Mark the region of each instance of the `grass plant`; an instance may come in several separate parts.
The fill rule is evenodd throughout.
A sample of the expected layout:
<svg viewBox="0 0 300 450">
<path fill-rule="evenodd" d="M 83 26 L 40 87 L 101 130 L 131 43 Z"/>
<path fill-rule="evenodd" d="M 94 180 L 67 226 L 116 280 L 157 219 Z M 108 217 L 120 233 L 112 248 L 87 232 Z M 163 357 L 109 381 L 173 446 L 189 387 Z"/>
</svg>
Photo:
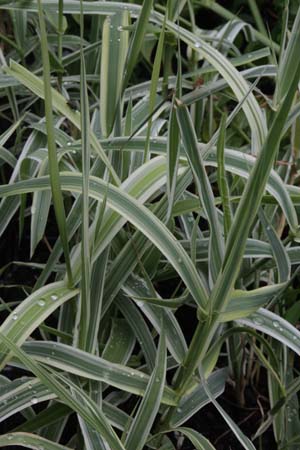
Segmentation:
<svg viewBox="0 0 300 450">
<path fill-rule="evenodd" d="M 0 419 L 2 428 L 0 447 L 18 446 L 36 449 L 134 450 L 219 449 L 220 438 L 203 419 L 207 408 L 224 422 L 225 435 L 232 436 L 228 448 L 261 449 L 269 448 L 290 449 L 300 446 L 299 393 L 300 318 L 299 285 L 300 244 L 299 207 L 300 115 L 300 8 L 290 16 L 286 3 L 279 43 L 269 33 L 255 0 L 248 1 L 249 23 L 215 1 L 198 0 L 129 2 L 56 0 L 0 1 L 1 38 L 0 59 L 0 198 L 0 243 L 4 258 L 0 271 L 2 279 L 0 341 Z M 251 429 L 232 416 L 224 401 L 231 391 L 241 412 L 251 407 L 256 415 Z M 198 17 L 209 10 L 216 14 L 220 24 L 211 30 L 200 28 Z M 19 237 L 7 247 L 9 236 L 17 231 Z M 202 425 L 192 426 L 200 416 Z"/>
</svg>

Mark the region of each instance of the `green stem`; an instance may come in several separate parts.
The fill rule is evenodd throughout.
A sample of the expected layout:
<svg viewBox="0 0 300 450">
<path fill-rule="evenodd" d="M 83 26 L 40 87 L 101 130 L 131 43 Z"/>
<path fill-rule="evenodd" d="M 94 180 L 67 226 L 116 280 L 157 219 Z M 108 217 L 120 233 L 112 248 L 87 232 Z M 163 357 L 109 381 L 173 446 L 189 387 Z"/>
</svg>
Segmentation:
<svg viewBox="0 0 300 450">
<path fill-rule="evenodd" d="M 62 55 L 63 27 L 63 0 L 59 0 L 58 9 L 58 60 L 60 65 L 62 66 L 62 59 L 63 53 Z M 58 75 L 58 86 L 61 91 L 63 73 L 59 70 Z"/>
<path fill-rule="evenodd" d="M 247 238 L 254 218 L 258 211 L 273 164 L 281 138 L 283 128 L 295 95 L 300 75 L 300 61 L 295 67 L 288 91 L 284 100 L 274 119 L 267 137 L 248 180 L 232 224 L 228 238 L 223 266 L 220 270 L 209 300 L 211 314 L 204 323 L 199 321 L 185 360 L 179 371 L 175 386 L 180 397 L 184 395 L 196 370 L 202 362 L 209 348 L 219 324 L 220 313 L 225 309 L 230 297 L 240 270 Z M 165 419 L 169 421 L 173 413 L 171 409 Z"/>
<path fill-rule="evenodd" d="M 43 68 L 45 107 L 46 124 L 47 134 L 48 148 L 49 168 L 51 188 L 56 219 L 64 251 L 69 286 L 73 286 L 73 279 L 70 258 L 66 225 L 65 209 L 64 206 L 60 180 L 54 129 L 54 122 L 52 109 L 52 96 L 51 85 L 50 66 L 48 50 L 47 35 L 42 5 L 42 0 L 38 0 L 38 7 L 39 21 L 41 33 L 41 45 Z"/>
<path fill-rule="evenodd" d="M 248 0 L 249 7 L 253 16 L 254 19 L 259 32 L 267 38 L 268 38 L 268 33 L 264 23 L 258 7 L 256 1 L 257 0 Z"/>
</svg>

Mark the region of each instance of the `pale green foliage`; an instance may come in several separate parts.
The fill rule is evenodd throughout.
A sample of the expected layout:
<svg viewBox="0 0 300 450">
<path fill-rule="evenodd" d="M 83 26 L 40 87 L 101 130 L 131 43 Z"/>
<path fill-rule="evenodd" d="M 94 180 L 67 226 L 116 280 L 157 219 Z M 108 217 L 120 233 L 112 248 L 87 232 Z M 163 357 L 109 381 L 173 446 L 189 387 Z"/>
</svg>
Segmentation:
<svg viewBox="0 0 300 450">
<path fill-rule="evenodd" d="M 197 450 L 214 450 L 213 443 L 195 429 L 182 426 L 210 402 L 243 448 L 253 450 L 270 426 L 280 449 L 299 441 L 300 429 L 297 394 L 300 383 L 293 366 L 294 354 L 300 355 L 299 306 L 292 287 L 297 281 L 300 259 L 299 204 L 300 107 L 298 90 L 300 75 L 300 8 L 290 31 L 284 16 L 281 47 L 270 39 L 255 1 L 248 2 L 256 25 L 249 37 L 258 50 L 241 53 L 237 47 L 241 33 L 249 29 L 221 5 L 209 0 L 166 2 L 165 6 L 146 0 L 142 6 L 125 2 L 41 1 L 1 2 L 0 19 L 13 35 L 4 36 L 0 74 L 1 114 L 8 126 L 0 132 L 1 187 L 0 230 L 2 241 L 18 216 L 20 244 L 30 235 L 30 255 L 1 268 L 4 282 L 14 263 L 32 272 L 26 283 L 14 282 L 13 301 L 5 289 L 0 307 L 5 318 L 0 326 L 0 367 L 27 370 L 26 376 L 10 380 L 3 374 L 0 379 L 0 416 L 2 421 L 21 412 L 25 422 L 0 437 L 0 448 L 18 444 L 28 448 L 107 450 L 175 450 L 174 439 L 190 441 Z M 238 400 L 243 406 L 245 388 L 267 371 L 269 408 L 252 436 L 247 436 L 218 402 L 230 378 Z M 211 32 L 197 28 L 197 6 L 208 7 L 227 21 Z M 186 341 L 182 311 L 196 319 L 190 343 Z M 264 80 L 274 85 L 274 97 L 271 101 L 263 92 Z M 66 422 L 72 413 L 78 425 L 70 431 Z M 33 405 L 48 401 L 47 408 L 36 410 Z M 62 447 L 61 434 L 69 438 Z"/>
</svg>

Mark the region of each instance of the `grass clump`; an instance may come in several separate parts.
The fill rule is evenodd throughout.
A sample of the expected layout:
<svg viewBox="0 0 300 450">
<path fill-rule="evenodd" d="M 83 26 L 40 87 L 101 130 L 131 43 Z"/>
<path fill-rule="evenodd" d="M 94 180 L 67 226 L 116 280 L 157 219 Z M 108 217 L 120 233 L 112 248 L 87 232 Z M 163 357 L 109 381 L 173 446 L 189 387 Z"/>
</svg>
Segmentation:
<svg viewBox="0 0 300 450">
<path fill-rule="evenodd" d="M 19 446 L 54 450 L 63 448 L 117 450 L 167 449 L 290 448 L 300 442 L 298 356 L 300 351 L 298 290 L 300 253 L 299 208 L 299 148 L 300 10 L 285 8 L 278 42 L 267 32 L 256 1 L 249 1 L 248 23 L 216 2 L 200 1 L 127 3 L 70 1 L 39 2 L 1 2 L 2 36 L 0 84 L 2 125 L 0 139 L 1 177 L 0 231 L 3 254 L 0 340 L 1 388 L 0 416 L 3 424 L 0 446 Z M 220 24 L 211 30 L 201 28 L 199 15 L 211 10 L 218 15 Z M 9 238 L 17 232 L 19 237 L 7 245 Z M 218 427 L 210 425 L 210 414 Z"/>
</svg>

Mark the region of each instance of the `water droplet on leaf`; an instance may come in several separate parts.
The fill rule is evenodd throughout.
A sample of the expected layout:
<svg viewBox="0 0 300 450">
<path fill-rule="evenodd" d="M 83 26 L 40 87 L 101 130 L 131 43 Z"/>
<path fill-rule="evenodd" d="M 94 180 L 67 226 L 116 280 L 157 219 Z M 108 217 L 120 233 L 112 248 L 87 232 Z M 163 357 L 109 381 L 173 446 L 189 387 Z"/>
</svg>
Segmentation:
<svg viewBox="0 0 300 450">
<path fill-rule="evenodd" d="M 253 318 L 255 324 L 259 325 L 263 325 L 264 322 L 263 319 L 258 316 L 255 316 L 254 319 Z"/>
</svg>

